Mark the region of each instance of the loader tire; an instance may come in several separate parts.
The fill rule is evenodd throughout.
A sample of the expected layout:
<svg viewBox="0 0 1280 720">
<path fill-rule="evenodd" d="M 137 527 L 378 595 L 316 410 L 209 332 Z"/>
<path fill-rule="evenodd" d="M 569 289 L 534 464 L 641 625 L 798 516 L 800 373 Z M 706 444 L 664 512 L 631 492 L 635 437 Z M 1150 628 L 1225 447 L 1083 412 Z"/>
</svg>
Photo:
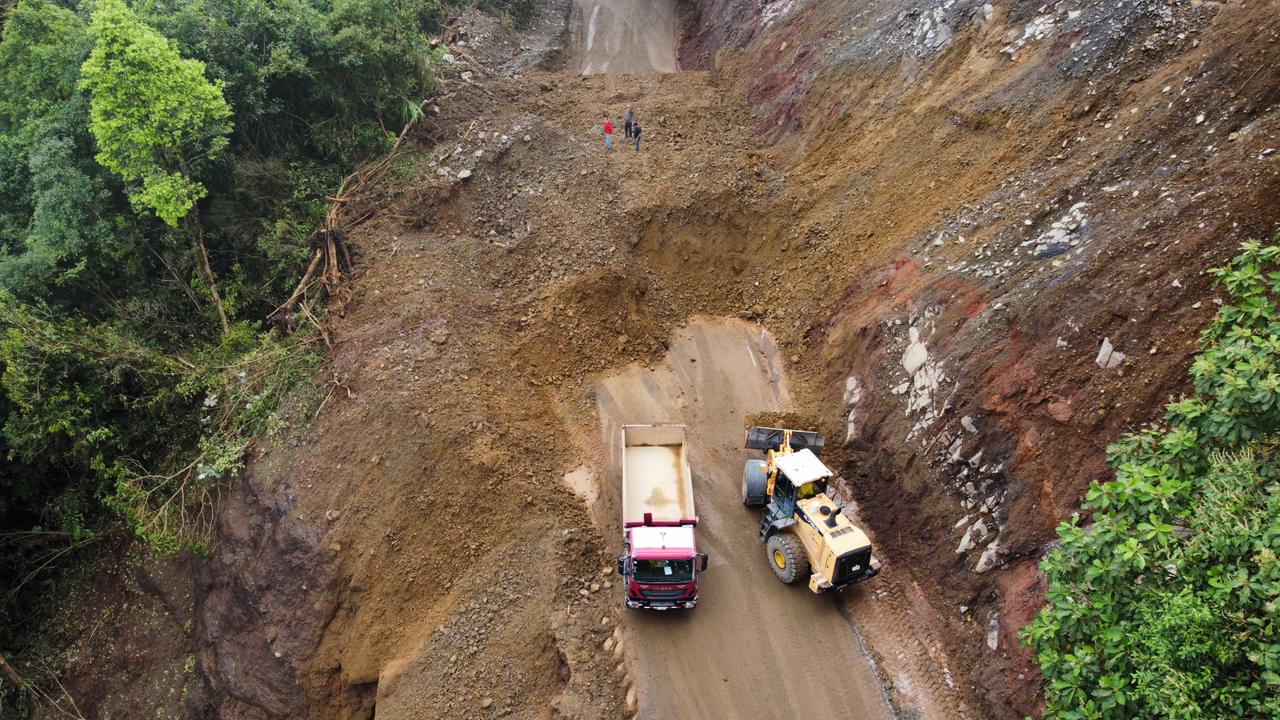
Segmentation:
<svg viewBox="0 0 1280 720">
<path fill-rule="evenodd" d="M 744 504 L 748 506 L 760 506 L 766 503 L 767 497 L 767 464 L 764 460 L 753 459 L 747 461 L 744 468 L 742 486 L 742 499 Z"/>
<path fill-rule="evenodd" d="M 799 580 L 808 578 L 810 574 L 810 562 L 800 540 L 793 534 L 788 531 L 771 536 L 766 543 L 767 559 L 776 576 L 784 583 L 791 584 Z"/>
</svg>

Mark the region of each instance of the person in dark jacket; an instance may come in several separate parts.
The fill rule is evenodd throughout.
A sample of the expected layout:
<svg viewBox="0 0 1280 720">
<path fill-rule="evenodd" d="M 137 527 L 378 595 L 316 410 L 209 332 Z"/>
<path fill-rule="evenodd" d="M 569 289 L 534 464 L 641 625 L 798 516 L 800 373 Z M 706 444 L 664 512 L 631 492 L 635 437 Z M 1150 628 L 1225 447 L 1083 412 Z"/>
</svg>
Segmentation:
<svg viewBox="0 0 1280 720">
<path fill-rule="evenodd" d="M 640 140 L 642 129 L 638 122 L 631 127 L 631 134 L 634 139 L 635 150 L 638 152 L 640 148 Z"/>
<path fill-rule="evenodd" d="M 624 138 L 632 138 L 633 128 L 634 115 L 632 107 L 628 105 L 624 117 Z"/>
</svg>

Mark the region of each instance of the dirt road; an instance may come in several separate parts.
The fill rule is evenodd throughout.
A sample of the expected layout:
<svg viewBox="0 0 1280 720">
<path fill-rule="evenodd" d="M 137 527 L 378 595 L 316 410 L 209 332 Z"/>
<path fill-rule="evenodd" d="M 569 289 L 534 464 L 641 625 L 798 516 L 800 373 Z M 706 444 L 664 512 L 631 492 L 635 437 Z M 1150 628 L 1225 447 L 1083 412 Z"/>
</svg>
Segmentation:
<svg viewBox="0 0 1280 720">
<path fill-rule="evenodd" d="M 769 335 L 758 326 L 735 320 L 698 320 L 675 333 L 664 363 L 654 368 L 632 367 L 602 380 L 596 389 L 603 443 L 616 454 L 618 430 L 623 423 L 680 422 L 688 424 L 701 549 L 710 553 L 710 565 L 700 584 L 700 607 L 689 613 L 627 613 L 625 623 L 626 651 L 637 686 L 640 718 L 832 716 L 866 718 L 891 717 L 878 679 L 855 631 L 839 611 L 832 597 L 814 595 L 801 586 L 783 586 L 771 573 L 756 533 L 759 512 L 745 508 L 739 500 L 739 471 L 747 455 L 742 448 L 744 420 L 760 412 L 789 410 L 791 401 L 777 351 Z M 620 493 L 620 473 L 615 456 L 610 466 L 599 471 L 607 494 L 616 501 Z"/>
<path fill-rule="evenodd" d="M 613 74 L 668 73 L 677 71 L 675 45 L 675 6 L 673 0 L 655 0 L 649 3 L 624 0 L 575 0 L 572 24 L 578 68 L 582 74 L 608 73 Z"/>
</svg>

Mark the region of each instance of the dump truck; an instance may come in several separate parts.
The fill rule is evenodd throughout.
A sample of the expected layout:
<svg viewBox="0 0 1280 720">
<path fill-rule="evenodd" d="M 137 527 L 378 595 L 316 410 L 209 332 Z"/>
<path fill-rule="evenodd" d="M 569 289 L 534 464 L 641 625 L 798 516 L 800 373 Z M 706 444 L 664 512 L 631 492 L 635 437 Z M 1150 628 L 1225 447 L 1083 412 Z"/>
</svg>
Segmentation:
<svg viewBox="0 0 1280 720">
<path fill-rule="evenodd" d="M 746 506 L 764 507 L 759 527 L 759 538 L 765 542 L 767 560 L 780 581 L 790 584 L 805 579 L 810 590 L 816 593 L 840 590 L 878 575 L 881 565 L 874 555 L 867 534 L 843 513 L 844 504 L 828 495 L 828 484 L 834 473 L 819 459 L 825 440 L 819 433 L 779 428 L 751 427 L 746 431 L 746 448 L 765 452 L 765 459 L 748 459 L 743 472 L 742 499 Z"/>
<path fill-rule="evenodd" d="M 617 570 L 623 581 L 626 607 L 634 609 L 670 610 L 694 608 L 698 602 L 698 574 L 707 568 L 708 555 L 697 550 L 696 531 L 698 519 L 694 509 L 692 478 L 688 457 L 685 426 L 676 424 L 624 425 L 621 432 L 622 482 L 624 554 L 617 558 Z"/>
</svg>

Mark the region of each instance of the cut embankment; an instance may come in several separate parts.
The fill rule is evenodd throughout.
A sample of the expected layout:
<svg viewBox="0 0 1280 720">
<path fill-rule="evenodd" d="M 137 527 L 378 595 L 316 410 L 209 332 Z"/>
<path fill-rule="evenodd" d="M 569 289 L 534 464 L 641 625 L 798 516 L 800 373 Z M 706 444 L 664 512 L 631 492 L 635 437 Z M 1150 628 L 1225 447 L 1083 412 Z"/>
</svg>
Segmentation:
<svg viewBox="0 0 1280 720">
<path fill-rule="evenodd" d="M 670 73 L 677 71 L 676 50 L 676 5 L 670 0 L 656 0 L 652 2 L 628 2 L 624 0 L 575 0 L 571 29 L 578 68 L 582 74 L 602 74 Z"/>
</svg>

